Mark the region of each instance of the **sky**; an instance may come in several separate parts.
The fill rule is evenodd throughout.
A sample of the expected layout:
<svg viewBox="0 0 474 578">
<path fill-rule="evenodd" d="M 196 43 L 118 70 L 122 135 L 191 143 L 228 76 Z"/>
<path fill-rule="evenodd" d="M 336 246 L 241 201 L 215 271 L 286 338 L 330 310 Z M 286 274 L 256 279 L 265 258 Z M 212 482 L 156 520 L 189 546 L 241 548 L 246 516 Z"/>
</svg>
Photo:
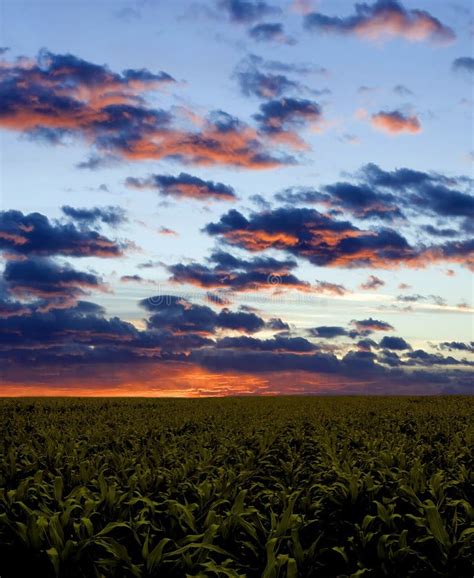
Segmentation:
<svg viewBox="0 0 474 578">
<path fill-rule="evenodd" d="M 0 1 L 0 357 L 0 395 L 194 396 L 301 394 L 473 394 L 473 287 L 474 253 L 473 138 L 474 18 L 471 1 L 410 0 L 355 3 L 349 0 L 205 0 Z"/>
</svg>

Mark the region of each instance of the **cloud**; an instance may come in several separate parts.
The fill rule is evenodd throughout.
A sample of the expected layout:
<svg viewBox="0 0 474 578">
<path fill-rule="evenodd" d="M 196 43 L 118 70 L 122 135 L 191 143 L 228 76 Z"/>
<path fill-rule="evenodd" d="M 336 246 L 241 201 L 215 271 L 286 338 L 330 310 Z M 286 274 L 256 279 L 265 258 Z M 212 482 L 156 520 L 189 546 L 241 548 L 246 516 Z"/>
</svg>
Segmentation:
<svg viewBox="0 0 474 578">
<path fill-rule="evenodd" d="M 275 331 L 281 332 L 285 332 L 290 330 L 290 326 L 281 319 L 279 318 L 272 318 L 267 321 L 265 326 L 267 329 L 271 329 Z"/>
<path fill-rule="evenodd" d="M 436 173 L 429 173 L 402 168 L 391 171 L 385 171 L 373 163 L 364 166 L 357 174 L 358 182 L 352 183 L 344 181 L 322 186 L 319 190 L 309 187 L 294 187 L 283 190 L 275 195 L 276 200 L 291 206 L 298 204 L 321 205 L 333 215 L 348 213 L 362 220 L 374 219 L 409 224 L 415 229 L 419 217 L 428 217 L 435 216 L 443 219 L 457 217 L 465 220 L 456 230 L 452 226 L 452 222 L 437 221 L 439 226 L 420 224 L 420 230 L 434 236 L 459 236 L 470 233 L 470 224 L 474 216 L 474 198 L 471 192 L 472 180 L 467 177 L 451 177 Z"/>
<path fill-rule="evenodd" d="M 38 127 L 62 130 L 81 129 L 86 132 L 101 127 L 107 132 L 107 125 L 123 123 L 125 114 L 135 114 L 137 124 L 158 121 L 167 122 L 167 116 L 158 112 L 148 111 L 139 106 L 141 93 L 159 88 L 175 81 L 168 73 L 160 72 L 155 74 L 145 69 L 139 70 L 126 70 L 120 74 L 112 72 L 106 67 L 93 64 L 69 54 L 61 55 L 42 50 L 36 60 L 19 60 L 15 63 L 4 63 L 1 69 L 0 88 L 4 104 L 0 118 L 1 124 L 6 128 L 21 130 L 28 130 Z"/>
<path fill-rule="evenodd" d="M 436 173 L 429 173 L 402 168 L 391 171 L 384 171 L 375 164 L 371 163 L 364 166 L 361 171 L 361 176 L 369 186 L 389 190 L 397 195 L 397 202 L 403 207 L 412 211 L 414 216 L 419 215 L 421 210 L 425 214 L 443 217 L 459 217 L 471 220 L 474 216 L 474 196 L 469 191 L 472 187 L 472 179 L 463 177 L 452 178 Z M 433 228 L 428 231 L 433 233 Z"/>
<path fill-rule="evenodd" d="M 92 226 L 97 224 L 100 222 L 115 227 L 120 225 L 127 220 L 125 211 L 122 207 L 116 206 L 86 208 L 74 208 L 67 205 L 61 206 L 61 211 L 68 217 L 82 225 Z"/>
<path fill-rule="evenodd" d="M 21 261 L 8 261 L 3 272 L 3 279 L 11 296 L 28 300 L 37 300 L 41 302 L 40 306 L 45 310 L 66 307 L 76 302 L 78 298 L 91 291 L 102 291 L 106 288 L 101 279 L 94 274 L 76 270 L 69 265 L 62 265 L 49 258 L 37 257 L 31 257 Z"/>
<path fill-rule="evenodd" d="M 404 85 L 400 84 L 394 86 L 393 91 L 396 94 L 402 97 L 412 96 L 415 94 L 409 88 Z"/>
<path fill-rule="evenodd" d="M 384 336 L 380 342 L 379 346 L 386 349 L 400 351 L 411 349 L 411 346 L 404 339 L 400 337 L 390 336 Z"/>
<path fill-rule="evenodd" d="M 459 57 L 453 61 L 452 65 L 452 69 L 456 72 L 464 72 L 470 74 L 474 74 L 474 58 L 470 57 Z"/>
<path fill-rule="evenodd" d="M 439 344 L 439 348 L 443 350 L 456 351 L 474 353 L 474 340 L 468 343 L 455 341 L 450 342 L 443 342 Z"/>
<path fill-rule="evenodd" d="M 280 13 L 280 9 L 270 5 L 262 0 L 218 0 L 218 6 L 226 11 L 229 18 L 232 22 L 243 24 L 250 24 L 265 17 Z"/>
<path fill-rule="evenodd" d="M 451 42 L 456 38 L 454 31 L 439 20 L 426 11 L 415 9 L 407 9 L 399 2 L 395 0 L 378 0 L 372 4 L 360 3 L 355 5 L 355 14 L 345 17 L 331 17 L 318 12 L 309 13 L 304 18 L 304 24 L 307 30 L 329 34 L 352 35 L 372 41 L 393 39 L 398 37 L 413 42 L 429 41 L 443 44 Z"/>
<path fill-rule="evenodd" d="M 259 351 L 286 352 L 290 352 L 305 353 L 317 350 L 317 346 L 304 338 L 300 337 L 287 337 L 277 336 L 270 339 L 259 339 L 247 336 L 240 336 L 238 337 L 226 337 L 217 341 L 216 346 L 219 349 L 231 349 L 235 350 L 244 349 Z"/>
<path fill-rule="evenodd" d="M 363 290 L 376 290 L 380 288 L 381 287 L 385 286 L 385 282 L 381 279 L 374 275 L 369 275 L 367 281 L 361 284 L 360 287 Z"/>
<path fill-rule="evenodd" d="M 157 285 L 157 282 L 149 279 L 146 279 L 141 276 L 137 274 L 132 274 L 134 275 L 122 275 L 119 280 L 123 283 L 133 283 L 140 284 Z"/>
<path fill-rule="evenodd" d="M 326 194 L 320 194 L 318 201 L 324 205 L 341 208 L 351 213 L 360 219 L 370 219 L 377 218 L 381 220 L 392 221 L 399 218 L 403 218 L 403 214 L 398 205 L 395 195 L 390 193 L 385 193 L 375 190 L 371 187 L 364 184 L 355 185 L 347 182 L 340 182 L 323 187 Z"/>
<path fill-rule="evenodd" d="M 175 386 L 171 390 L 174 395 L 205 394 L 273 392 L 277 393 L 360 392 L 392 393 L 435 392 L 442 387 L 466 388 L 471 376 L 465 368 L 467 362 L 418 350 L 403 350 L 404 359 L 387 349 L 376 353 L 370 351 L 372 346 L 350 350 L 342 357 L 320 350 L 325 344 L 321 341 L 316 344 L 302 337 L 278 335 L 263 339 L 248 336 L 271 326 L 253 312 L 222 310 L 218 313 L 208 307 L 194 304 L 177 296 L 161 295 L 140 302 L 149 315 L 145 329 L 141 330 L 117 317 L 107 318 L 103 308 L 94 303 L 79 301 L 66 308 L 53 308 L 47 311 L 33 304 L 14 300 L 0 294 L 0 355 L 3 373 L 2 394 L 35 392 L 35 384 L 48 382 L 48 393 L 98 394 L 114 392 L 116 384 L 122 384 L 124 389 L 118 390 L 146 394 L 162 392 L 169 389 L 168 375 Z M 360 321 L 365 332 L 381 327 L 383 322 L 370 319 Z M 332 338 L 331 332 L 320 329 L 319 340 Z M 278 330 L 286 326 L 282 323 L 272 323 Z M 199 388 L 195 383 L 206 383 L 206 389 Z M 403 370 L 404 366 L 410 367 L 409 373 Z M 181 379 L 176 381 L 176 371 Z M 159 385 L 164 378 L 166 385 Z M 245 387 L 236 386 L 245 382 Z"/>
<path fill-rule="evenodd" d="M 299 86 L 298 83 L 289 79 L 284 75 L 280 74 L 264 73 L 254 69 L 248 69 L 246 70 L 240 70 L 236 73 L 239 83 L 241 91 L 245 96 L 254 96 L 265 99 L 272 99 L 280 97 L 290 91 L 296 90 Z"/>
<path fill-rule="evenodd" d="M 409 351 L 406 355 L 410 360 L 407 364 L 413 364 L 424 365 L 430 367 L 440 365 L 440 366 L 447 365 L 472 365 L 472 363 L 462 360 L 462 361 L 452 357 L 453 356 L 444 357 L 436 354 L 432 354 L 420 349 L 418 349 L 413 351 Z M 472 374 L 471 377 L 472 380 Z"/>
<path fill-rule="evenodd" d="M 140 189 L 155 189 L 163 196 L 170 196 L 179 199 L 211 200 L 236 201 L 236 195 L 233 188 L 220 182 L 206 181 L 190 174 L 182 172 L 177 176 L 153 174 L 144 179 L 140 179 L 129 177 L 126 180 L 126 185 L 131 188 Z"/>
<path fill-rule="evenodd" d="M 320 326 L 318 327 L 312 328 L 309 330 L 311 335 L 315 337 L 326 339 L 330 339 L 349 336 L 349 331 L 343 327 L 337 326 Z"/>
<path fill-rule="evenodd" d="M 162 235 L 169 236 L 179 236 L 179 234 L 174 230 L 163 226 L 159 228 L 158 233 Z"/>
<path fill-rule="evenodd" d="M 123 159 L 131 161 L 167 159 L 197 165 L 225 165 L 259 169 L 277 167 L 292 161 L 289 157 L 273 157 L 254 129 L 223 111 L 214 111 L 200 121 L 198 129 L 187 130 L 174 112 L 149 107 L 145 98 L 150 92 L 174 82 L 169 74 L 161 72 L 155 74 L 145 70 L 125 70 L 120 74 L 112 72 L 106 67 L 93 64 L 71 55 L 59 55 L 41 51 L 36 59 L 19 59 L 15 62 L 2 62 L 0 69 L 0 93 L 3 105 L 0 114 L 0 127 L 32 135 L 47 136 L 50 141 L 61 139 L 64 134 L 83 139 L 93 149 L 89 160 L 80 164 L 81 168 L 94 168 Z"/>
<path fill-rule="evenodd" d="M 300 62 L 294 61 L 287 63 L 276 60 L 267 60 L 254 54 L 249 54 L 245 60 L 251 65 L 267 71 L 274 72 L 297 75 L 306 76 L 318 74 L 319 75 L 326 76 L 328 72 L 327 68 L 315 64 L 311 62 Z"/>
<path fill-rule="evenodd" d="M 421 124 L 418 118 L 415 115 L 409 116 L 397 110 L 392 111 L 381 111 L 371 116 L 371 123 L 374 128 L 385 133 L 393 135 L 397 135 L 401 133 L 408 133 L 415 134 L 421 132 Z"/>
<path fill-rule="evenodd" d="M 254 55 L 249 55 L 238 64 L 234 72 L 234 75 L 238 82 L 243 95 L 249 97 L 254 96 L 261 99 L 270 100 L 279 98 L 289 93 L 293 93 L 310 92 L 310 89 L 299 81 L 289 78 L 287 73 L 298 74 L 307 74 L 310 69 L 302 66 L 298 69 L 292 70 L 291 66 L 277 61 L 266 61 Z"/>
<path fill-rule="evenodd" d="M 366 337 L 378 331 L 390 331 L 394 329 L 391 325 L 383 321 L 368 318 L 363 320 L 351 320 L 351 327 L 347 328 L 340 326 L 321 326 L 309 329 L 309 334 L 315 337 L 325 339 L 332 339 L 342 337 L 347 337 L 351 339 Z M 370 351 L 372 347 L 377 347 L 377 343 L 369 339 L 364 339 L 356 343 L 359 349 Z M 382 345 L 388 349 L 391 349 L 390 344 L 390 339 L 384 343 L 389 345 Z"/>
<path fill-rule="evenodd" d="M 412 303 L 424 301 L 430 301 L 434 304 L 440 306 L 446 306 L 446 300 L 441 297 L 437 295 L 428 295 L 426 296 L 418 294 L 412 294 L 410 295 L 401 295 L 397 296 L 397 301 L 402 302 Z"/>
<path fill-rule="evenodd" d="M 282 98 L 277 100 L 272 100 L 260 105 L 260 112 L 254 116 L 260 126 L 261 130 L 269 134 L 279 133 L 296 126 L 303 126 L 309 123 L 316 123 L 320 121 L 322 116 L 322 112 L 321 108 L 316 102 L 304 99 L 286 98 Z"/>
<path fill-rule="evenodd" d="M 111 154 L 107 155 L 107 154 L 101 156 L 97 154 L 91 154 L 89 158 L 76 164 L 76 168 L 83 170 L 89 170 L 93 171 L 113 166 L 119 164 L 119 158 Z"/>
<path fill-rule="evenodd" d="M 148 329 L 167 330 L 173 334 L 192 333 L 200 335 L 212 335 L 219 329 L 232 330 L 247 333 L 254 333 L 264 328 L 265 321 L 254 313 L 239 311 L 235 312 L 225 308 L 218 313 L 207 306 L 193 304 L 185 299 L 169 295 L 160 295 L 156 297 L 141 301 L 141 306 L 152 313 L 147 322 Z"/>
<path fill-rule="evenodd" d="M 269 257 L 260 257 L 253 259 L 240 259 L 224 251 L 216 251 L 208 259 L 208 265 L 193 263 L 188 264 L 178 263 L 166 267 L 171 274 L 170 281 L 181 284 L 189 284 L 204 288 L 217 288 L 238 292 L 242 291 L 269 290 L 276 292 L 287 290 L 296 290 L 306 292 L 311 290 L 310 284 L 297 278 L 291 271 L 298 266 L 296 261 L 290 259 L 280 260 Z"/>
<path fill-rule="evenodd" d="M 285 33 L 283 23 L 263 23 L 253 26 L 248 32 L 249 36 L 254 40 L 258 42 L 274 42 L 280 44 L 294 44 L 295 40 L 290 37 Z"/>
<path fill-rule="evenodd" d="M 318 191 L 314 189 L 302 187 L 286 189 L 276 194 L 275 199 L 288 205 L 301 204 L 317 204 L 334 210 L 333 214 L 343 211 L 350 213 L 360 219 L 377 219 L 389 221 L 405 218 L 399 207 L 399 201 L 394 194 L 380 191 L 366 183 L 354 184 L 347 182 L 336 182 L 336 183 L 324 186 Z"/>
<path fill-rule="evenodd" d="M 318 293 L 341 296 L 342 296 L 350 292 L 343 286 L 345 285 L 332 283 L 329 282 L 316 280 L 316 286 L 315 291 Z"/>
<path fill-rule="evenodd" d="M 231 305 L 231 300 L 229 299 L 224 295 L 218 294 L 220 293 L 212 292 L 208 291 L 206 294 L 206 300 L 210 303 L 216 306 L 221 307 L 227 307 Z"/>
<path fill-rule="evenodd" d="M 381 331 L 389 331 L 394 330 L 393 326 L 386 322 L 378 320 L 371 318 L 361 320 L 352 320 L 351 323 L 361 334 L 366 335 L 374 332 Z"/>
<path fill-rule="evenodd" d="M 297 129 L 304 129 L 310 127 L 315 128 L 319 126 L 322 120 L 322 109 L 316 102 L 305 99 L 297 99 L 289 97 L 285 97 L 275 100 L 270 100 L 260 105 L 259 112 L 252 117 L 258 122 L 260 132 L 267 137 L 270 141 L 280 145 L 286 145 L 296 150 L 307 150 L 311 147 L 296 133 Z"/>
<path fill-rule="evenodd" d="M 473 257 L 474 241 L 449 242 L 442 245 L 420 246 L 412 246 L 405 237 L 393 229 L 381 228 L 365 230 L 357 227 L 348 221 L 337 220 L 313 209 L 285 207 L 259 213 L 252 213 L 248 218 L 238 211 L 232 210 L 222 216 L 218 222 L 208 224 L 204 229 L 210 236 L 218 236 L 228 244 L 254 252 L 264 251 L 271 248 L 284 251 L 298 257 L 304 258 L 318 266 L 344 267 L 348 268 L 363 267 L 390 269 L 403 265 L 416 268 L 421 268 L 436 263 L 462 263 L 471 268 L 474 264 Z"/>
<path fill-rule="evenodd" d="M 442 228 L 436 227 L 432 225 L 427 225 L 422 227 L 423 231 L 427 233 L 432 236 L 439 237 L 455 237 L 462 233 L 458 230 L 451 228 Z"/>
<path fill-rule="evenodd" d="M 19 211 L 12 210 L 0 212 L 0 251 L 25 255 L 59 255 L 77 257 L 120 257 L 127 245 L 112 240 L 95 231 L 82 226 L 78 228 L 72 223 L 63 224 L 52 222 L 45 216 L 39 213 L 24 214 Z"/>
</svg>

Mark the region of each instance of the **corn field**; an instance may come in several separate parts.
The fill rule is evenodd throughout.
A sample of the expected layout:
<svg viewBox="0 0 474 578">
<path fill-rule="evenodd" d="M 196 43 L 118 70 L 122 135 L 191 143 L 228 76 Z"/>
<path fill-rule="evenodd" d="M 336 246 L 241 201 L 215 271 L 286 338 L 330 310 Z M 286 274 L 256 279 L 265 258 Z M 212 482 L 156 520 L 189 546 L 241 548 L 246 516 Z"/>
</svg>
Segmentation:
<svg viewBox="0 0 474 578">
<path fill-rule="evenodd" d="M 35 577 L 283 578 L 350 577 L 473 577 L 474 543 L 473 398 L 453 397 L 428 398 L 241 398 L 185 400 L 171 399 L 0 399 L 0 578 Z"/>
</svg>

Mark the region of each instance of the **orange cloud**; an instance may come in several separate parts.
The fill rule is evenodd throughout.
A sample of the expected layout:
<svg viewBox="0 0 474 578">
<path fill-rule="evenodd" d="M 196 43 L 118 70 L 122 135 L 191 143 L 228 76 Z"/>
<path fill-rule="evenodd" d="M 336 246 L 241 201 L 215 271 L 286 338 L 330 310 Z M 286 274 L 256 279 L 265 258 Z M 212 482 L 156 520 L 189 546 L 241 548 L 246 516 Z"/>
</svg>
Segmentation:
<svg viewBox="0 0 474 578">
<path fill-rule="evenodd" d="M 374 128 L 383 132 L 394 135 L 402 133 L 410 133 L 415 134 L 422 131 L 420 120 L 415 116 L 406 116 L 398 111 L 393 111 L 391 112 L 382 112 L 372 115 L 371 119 L 371 123 Z"/>
<path fill-rule="evenodd" d="M 59 140 L 66 134 L 83 138 L 102 153 L 132 160 L 158 160 L 169 157 L 178 158 L 184 162 L 200 165 L 227 165 L 255 169 L 266 169 L 281 166 L 284 162 L 273 157 L 268 145 L 254 129 L 225 113 L 214 114 L 209 118 L 196 121 L 199 116 L 187 111 L 186 119 L 193 119 L 194 127 L 190 130 L 182 128 L 183 109 L 178 109 L 176 118 L 172 111 L 150 108 L 144 98 L 148 92 L 174 81 L 167 73 L 153 74 L 146 70 L 127 70 L 120 74 L 111 72 L 108 68 L 87 62 L 70 55 L 57 55 L 43 52 L 33 61 L 18 60 L 13 63 L 0 62 L 0 86 L 3 97 L 0 126 L 10 130 L 25 132 L 51 140 Z M 284 143 L 301 148 L 301 143 L 295 137 Z"/>
</svg>

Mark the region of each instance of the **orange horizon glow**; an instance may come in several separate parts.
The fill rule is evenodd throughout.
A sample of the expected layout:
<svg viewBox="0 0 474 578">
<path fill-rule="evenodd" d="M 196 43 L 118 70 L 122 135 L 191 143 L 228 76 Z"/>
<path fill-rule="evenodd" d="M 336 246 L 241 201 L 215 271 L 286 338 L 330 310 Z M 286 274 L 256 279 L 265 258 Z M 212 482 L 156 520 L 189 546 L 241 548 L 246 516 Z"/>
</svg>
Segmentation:
<svg viewBox="0 0 474 578">
<path fill-rule="evenodd" d="M 127 366 L 103 367 L 92 375 L 81 375 L 81 370 L 75 375 L 50 375 L 46 377 L 49 383 L 33 383 L 20 382 L 6 378 L 0 388 L 0 397 L 181 397 L 186 398 L 265 395 L 340 394 L 347 390 L 364 393 L 364 389 L 375 382 L 345 378 L 338 376 L 301 371 L 282 371 L 255 373 L 228 371 L 211 371 L 199 366 L 185 363 L 175 362 L 152 367 L 148 365 L 140 367 Z"/>
</svg>

